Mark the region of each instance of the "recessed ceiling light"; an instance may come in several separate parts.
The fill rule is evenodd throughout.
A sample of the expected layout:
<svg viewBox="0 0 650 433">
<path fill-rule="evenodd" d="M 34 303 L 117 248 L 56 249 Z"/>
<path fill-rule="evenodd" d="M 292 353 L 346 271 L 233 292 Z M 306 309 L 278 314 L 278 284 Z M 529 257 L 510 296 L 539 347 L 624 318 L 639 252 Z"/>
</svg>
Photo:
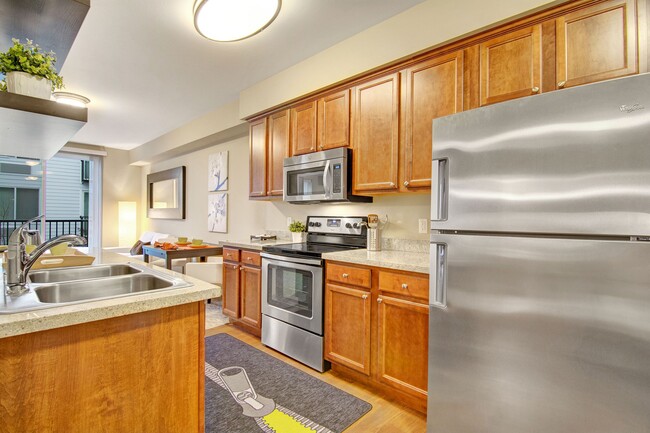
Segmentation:
<svg viewBox="0 0 650 433">
<path fill-rule="evenodd" d="M 81 95 L 76 94 L 68 92 L 57 91 L 52 93 L 54 100 L 59 103 L 70 105 L 78 107 L 85 108 L 90 101 L 89 99 Z"/>
<path fill-rule="evenodd" d="M 29 176 L 24 178 L 26 179 L 24 180 L 35 181 L 39 179 L 39 178 L 35 176 Z"/>
<path fill-rule="evenodd" d="M 225 42 L 241 40 L 253 36 L 267 27 L 277 16 L 281 7 L 281 0 L 196 0 L 194 8 L 194 21 L 197 31 L 203 36 L 212 40 Z"/>
<path fill-rule="evenodd" d="M 25 164 L 32 167 L 40 164 L 40 162 L 39 161 L 29 160 L 24 162 L 26 163 Z"/>
</svg>

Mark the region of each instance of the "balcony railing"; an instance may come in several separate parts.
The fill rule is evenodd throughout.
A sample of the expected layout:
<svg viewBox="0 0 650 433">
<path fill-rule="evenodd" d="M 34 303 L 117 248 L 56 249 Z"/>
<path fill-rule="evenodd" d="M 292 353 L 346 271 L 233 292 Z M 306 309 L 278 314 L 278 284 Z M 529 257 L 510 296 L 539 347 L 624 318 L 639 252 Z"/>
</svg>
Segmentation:
<svg viewBox="0 0 650 433">
<path fill-rule="evenodd" d="M 86 239 L 88 238 L 88 218 L 82 217 L 78 219 L 46 219 L 45 224 L 45 236 L 44 240 L 48 240 L 64 234 L 74 234 L 82 236 Z M 26 222 L 26 220 L 0 220 L 0 245 L 7 245 L 9 237 L 14 230 Z M 41 221 L 36 221 L 29 224 L 29 229 L 36 230 L 41 230 Z"/>
</svg>

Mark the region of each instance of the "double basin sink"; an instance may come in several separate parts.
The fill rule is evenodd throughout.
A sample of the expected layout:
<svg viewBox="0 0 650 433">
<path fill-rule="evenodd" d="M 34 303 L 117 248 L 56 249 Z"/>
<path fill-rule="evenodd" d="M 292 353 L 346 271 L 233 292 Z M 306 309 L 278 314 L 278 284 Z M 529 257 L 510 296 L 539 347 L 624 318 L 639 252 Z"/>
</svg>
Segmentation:
<svg viewBox="0 0 650 433">
<path fill-rule="evenodd" d="M 0 304 L 0 313 L 13 313 L 57 306 L 64 304 L 79 303 L 138 294 L 149 291 L 187 287 L 192 285 L 183 280 L 170 275 L 155 271 L 145 266 L 139 266 L 132 264 L 99 265 L 31 271 L 28 275 L 28 282 L 29 291 L 17 296 L 11 296 L 5 295 L 4 303 Z"/>
</svg>

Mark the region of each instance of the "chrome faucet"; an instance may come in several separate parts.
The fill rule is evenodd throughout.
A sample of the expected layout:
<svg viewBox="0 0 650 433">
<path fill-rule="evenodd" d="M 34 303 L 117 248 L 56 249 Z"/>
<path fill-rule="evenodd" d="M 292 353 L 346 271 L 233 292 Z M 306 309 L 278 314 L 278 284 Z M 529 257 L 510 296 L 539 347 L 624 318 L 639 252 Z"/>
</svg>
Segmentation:
<svg viewBox="0 0 650 433">
<path fill-rule="evenodd" d="M 9 295 L 20 295 L 28 290 L 26 285 L 27 275 L 33 265 L 36 261 L 45 251 L 58 244 L 66 242 L 70 242 L 76 245 L 83 245 L 87 242 L 83 237 L 70 234 L 63 235 L 39 244 L 32 253 L 27 253 L 26 248 L 25 235 L 29 224 L 42 218 L 43 214 L 34 218 L 29 220 L 13 231 L 9 238 L 7 251 L 6 292 Z"/>
</svg>

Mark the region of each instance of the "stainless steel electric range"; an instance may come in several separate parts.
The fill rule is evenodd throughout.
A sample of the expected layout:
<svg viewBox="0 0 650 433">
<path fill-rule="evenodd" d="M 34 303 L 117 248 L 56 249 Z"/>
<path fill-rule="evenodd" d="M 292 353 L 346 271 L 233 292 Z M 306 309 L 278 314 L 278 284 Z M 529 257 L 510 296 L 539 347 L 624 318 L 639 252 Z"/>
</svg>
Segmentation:
<svg viewBox="0 0 650 433">
<path fill-rule="evenodd" d="M 324 326 L 324 262 L 322 258 L 323 253 L 347 250 L 367 247 L 367 217 L 330 217 L 310 216 L 307 220 L 307 242 L 263 247 L 262 260 L 262 343 L 279 351 L 321 372 L 328 368 L 328 364 L 324 360 L 323 336 Z"/>
</svg>

